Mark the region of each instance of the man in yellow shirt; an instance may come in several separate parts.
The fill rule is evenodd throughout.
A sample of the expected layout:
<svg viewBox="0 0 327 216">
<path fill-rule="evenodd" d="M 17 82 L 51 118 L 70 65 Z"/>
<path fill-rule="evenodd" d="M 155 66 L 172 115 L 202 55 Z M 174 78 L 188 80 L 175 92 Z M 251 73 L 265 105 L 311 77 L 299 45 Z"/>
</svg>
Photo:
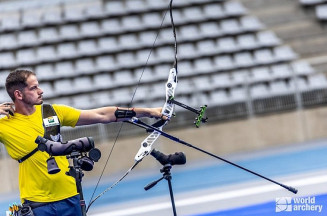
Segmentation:
<svg viewBox="0 0 327 216">
<path fill-rule="evenodd" d="M 44 136 L 44 131 L 41 107 L 43 100 L 42 96 L 43 92 L 39 85 L 37 78 L 34 72 L 24 69 L 18 69 L 11 72 L 6 79 L 6 89 L 13 102 L 9 102 L 0 104 L 0 114 L 7 115 L 0 119 L 0 140 L 5 146 L 9 155 L 15 160 L 19 160 L 35 149 L 37 145 L 35 142 L 36 136 Z M 19 164 L 19 183 L 20 195 L 22 202 L 28 203 L 33 202 L 46 204 L 33 209 L 34 216 L 81 216 L 81 208 L 74 178 L 65 174 L 68 169 L 69 163 L 65 156 L 57 156 L 56 161 L 61 171 L 55 174 L 48 174 L 47 167 L 47 160 L 50 156 L 45 152 L 38 151 L 27 159 Z M 99 123 L 108 123 L 126 120 L 126 118 L 119 118 L 116 113 L 118 107 L 103 107 L 95 109 L 85 110 L 80 110 L 67 106 L 54 104 L 53 107 L 58 117 L 61 126 L 69 126 L 73 127 L 83 125 L 87 125 Z M 132 110 L 137 117 L 150 117 L 161 118 L 161 108 L 136 108 Z M 118 108 L 122 111 L 127 110 L 126 108 Z"/>
</svg>

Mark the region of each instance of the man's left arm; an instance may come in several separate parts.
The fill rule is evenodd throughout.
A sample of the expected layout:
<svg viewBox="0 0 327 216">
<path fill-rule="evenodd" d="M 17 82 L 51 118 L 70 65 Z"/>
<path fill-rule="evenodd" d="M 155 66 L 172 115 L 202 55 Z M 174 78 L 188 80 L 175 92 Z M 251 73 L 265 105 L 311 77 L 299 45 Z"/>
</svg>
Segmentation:
<svg viewBox="0 0 327 216">
<path fill-rule="evenodd" d="M 136 117 L 140 118 L 142 117 L 159 118 L 167 119 L 168 118 L 162 116 L 161 112 L 162 108 L 161 107 L 155 108 L 132 108 L 110 107 L 104 107 L 95 109 L 87 110 L 81 110 L 80 116 L 76 126 L 87 125 L 99 123 L 106 123 L 122 121 L 130 119 L 132 117 L 126 118 L 120 118 L 116 116 L 117 110 L 122 111 L 128 110 L 131 111 L 135 112 L 136 116 Z"/>
</svg>

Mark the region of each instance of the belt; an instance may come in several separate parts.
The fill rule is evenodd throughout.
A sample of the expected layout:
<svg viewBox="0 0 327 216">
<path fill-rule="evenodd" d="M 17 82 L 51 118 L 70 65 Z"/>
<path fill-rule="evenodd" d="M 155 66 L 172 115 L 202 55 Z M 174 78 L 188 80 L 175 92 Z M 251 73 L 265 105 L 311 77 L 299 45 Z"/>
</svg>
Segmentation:
<svg viewBox="0 0 327 216">
<path fill-rule="evenodd" d="M 33 209 L 37 208 L 43 206 L 44 206 L 51 203 L 52 202 L 37 202 L 26 200 L 23 205 L 24 206 L 30 206 L 32 210 Z"/>
</svg>

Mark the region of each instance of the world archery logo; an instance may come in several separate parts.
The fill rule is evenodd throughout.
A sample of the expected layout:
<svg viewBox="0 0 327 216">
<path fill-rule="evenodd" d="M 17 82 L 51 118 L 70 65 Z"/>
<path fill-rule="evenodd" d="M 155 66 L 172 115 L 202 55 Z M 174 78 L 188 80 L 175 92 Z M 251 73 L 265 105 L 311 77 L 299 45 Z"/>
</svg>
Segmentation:
<svg viewBox="0 0 327 216">
<path fill-rule="evenodd" d="M 282 212 L 286 211 L 287 212 L 292 211 L 292 198 L 290 197 L 278 197 L 280 198 L 276 198 L 276 212 Z"/>
</svg>

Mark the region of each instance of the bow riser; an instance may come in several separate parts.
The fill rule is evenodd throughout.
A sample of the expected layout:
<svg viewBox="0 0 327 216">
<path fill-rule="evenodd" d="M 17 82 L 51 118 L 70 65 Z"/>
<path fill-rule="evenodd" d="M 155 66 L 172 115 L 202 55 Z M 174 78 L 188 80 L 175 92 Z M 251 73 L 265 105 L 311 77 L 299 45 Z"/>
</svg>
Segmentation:
<svg viewBox="0 0 327 216">
<path fill-rule="evenodd" d="M 177 86 L 177 72 L 175 68 L 171 68 L 169 74 L 168 79 L 166 85 L 166 101 L 162 109 L 162 115 L 164 115 L 168 117 L 168 121 L 164 121 L 160 120 L 160 121 L 164 122 L 159 126 L 156 127 L 160 130 L 167 124 L 169 119 L 170 119 L 174 112 L 174 104 L 169 102 L 169 98 L 174 97 L 175 90 Z M 152 147 L 152 146 L 156 140 L 157 140 L 161 133 L 156 131 L 154 131 L 145 139 L 144 139 L 138 152 L 135 157 L 135 161 L 139 161 L 143 159 L 143 158 L 151 153 Z"/>
</svg>

